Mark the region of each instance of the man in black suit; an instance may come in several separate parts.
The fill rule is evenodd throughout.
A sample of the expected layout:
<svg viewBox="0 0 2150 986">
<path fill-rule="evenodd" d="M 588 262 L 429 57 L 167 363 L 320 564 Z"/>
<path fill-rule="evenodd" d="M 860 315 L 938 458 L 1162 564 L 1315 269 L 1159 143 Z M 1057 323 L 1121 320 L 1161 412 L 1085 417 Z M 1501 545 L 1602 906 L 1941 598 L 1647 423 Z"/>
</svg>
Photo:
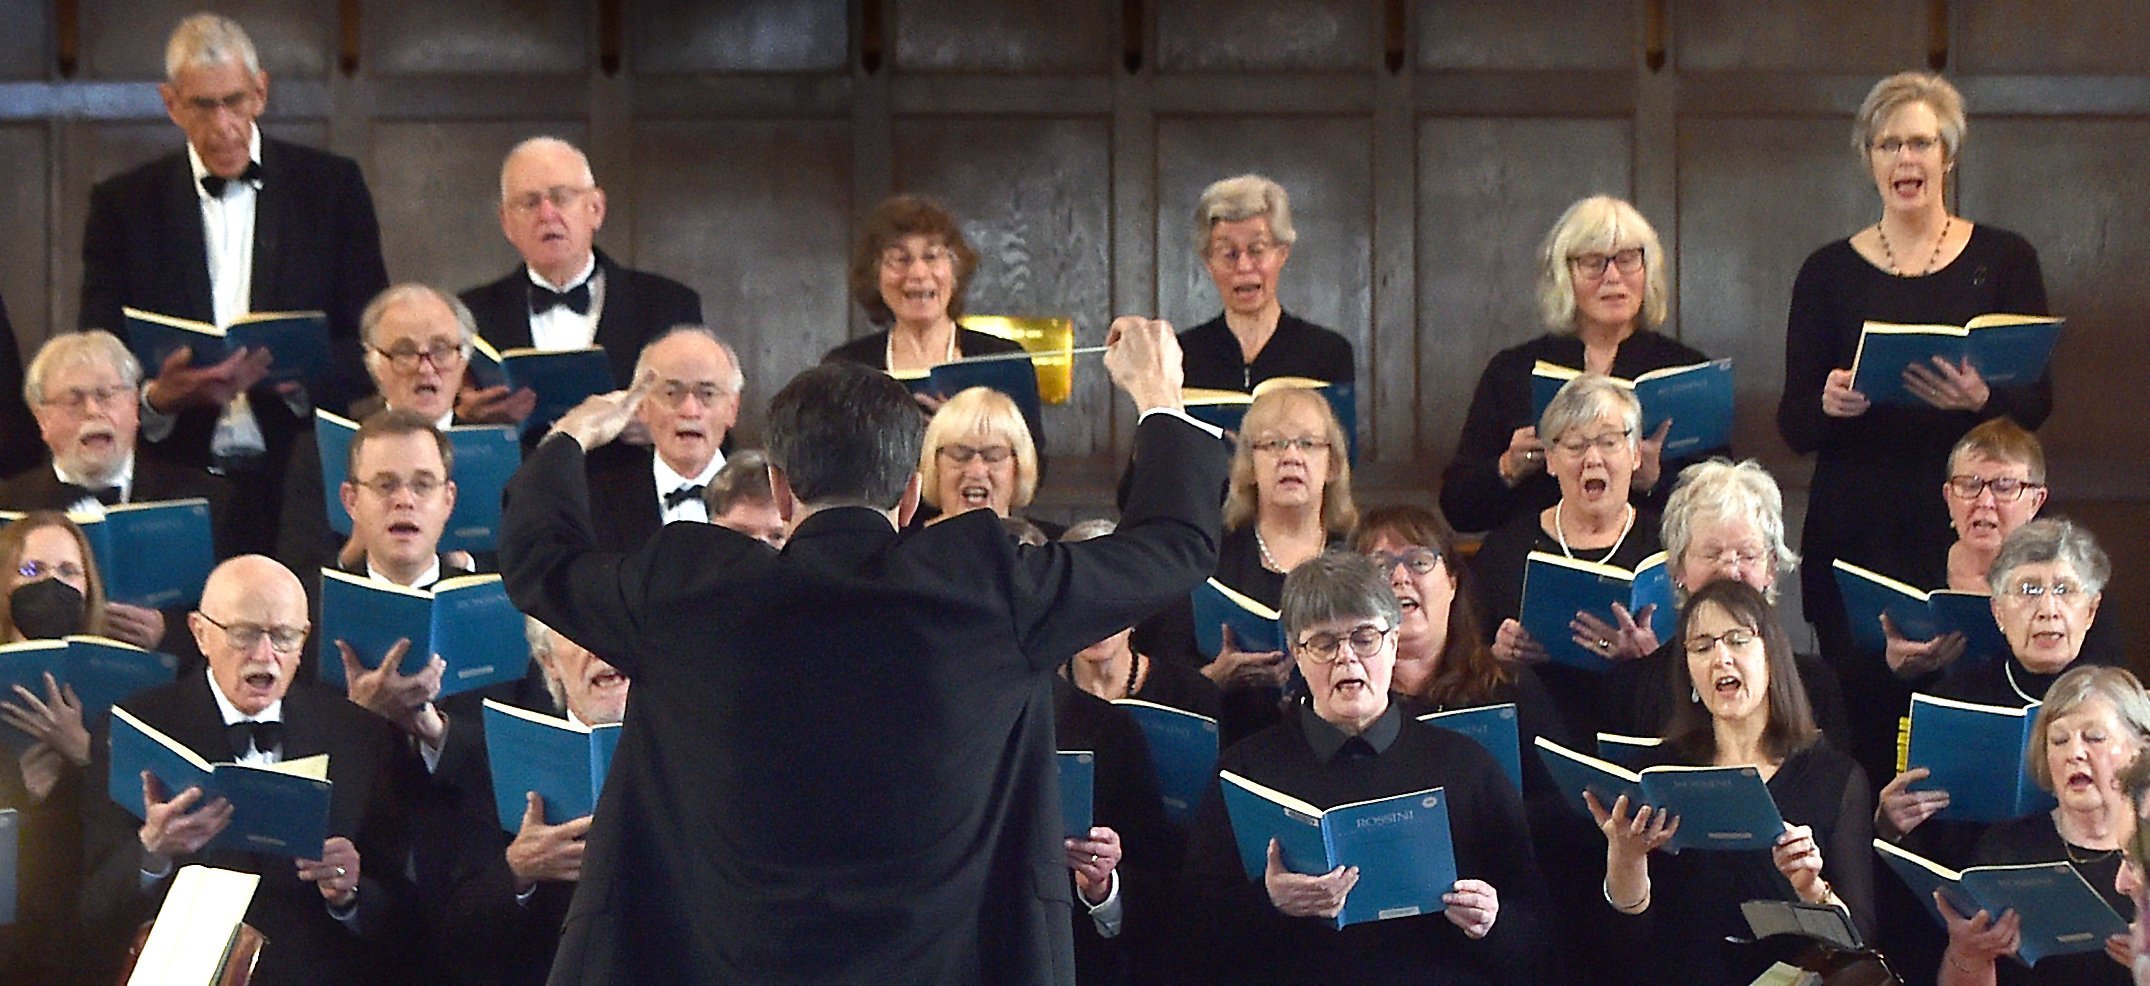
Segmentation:
<svg viewBox="0 0 2150 986">
<path fill-rule="evenodd" d="M 10 475 L 34 464 L 43 453 L 32 437 L 31 415 L 21 396 L 23 369 L 20 350 L 4 301 L 0 298 L 0 475 Z"/>
<path fill-rule="evenodd" d="M 328 315 L 331 372 L 321 394 L 263 384 L 273 353 L 237 351 L 216 365 L 190 366 L 185 351 L 173 353 L 142 392 L 144 434 L 161 456 L 228 475 L 249 507 L 239 541 L 247 550 L 266 551 L 273 546 L 282 460 L 314 406 L 341 409 L 364 390 L 356 334 L 360 309 L 387 284 L 373 204 L 357 165 L 349 159 L 262 136 L 255 122 L 266 106 L 269 81 L 243 28 L 226 18 L 201 13 L 181 21 L 166 49 L 167 82 L 159 88 L 168 114 L 188 138 L 186 147 L 99 183 L 93 191 L 84 238 L 80 325 L 124 332 L 123 305 L 221 325 L 249 312 L 319 309 Z"/>
<path fill-rule="evenodd" d="M 922 426 L 909 393 L 879 370 L 827 363 L 799 375 L 772 400 L 768 431 L 773 487 L 793 529 L 783 552 L 717 525 L 671 524 L 630 556 L 595 552 L 581 474 L 583 453 L 614 438 L 653 383 L 592 399 L 565 416 L 508 486 L 502 557 L 511 595 L 525 611 L 605 656 L 636 680 L 634 703 L 598 809 L 552 982 L 794 982 L 1072 983 L 1070 895 L 1053 754 L 1052 670 L 1073 651 L 1185 594 L 1214 568 L 1226 455 L 1218 435 L 1180 410 L 1180 357 L 1169 324 L 1128 317 L 1113 323 L 1105 365 L 1145 414 L 1135 433 L 1140 463 L 1120 532 L 1084 543 L 1017 549 L 988 510 L 899 534 L 919 503 Z"/>
<path fill-rule="evenodd" d="M 253 983 L 362 984 L 408 981 L 399 944 L 415 934 L 410 889 L 403 873 L 407 850 L 403 804 L 415 780 L 415 760 L 388 725 L 299 674 L 299 654 L 308 630 L 306 596 L 295 575 L 265 556 L 242 556 L 218 566 L 188 624 L 210 667 L 121 701 L 120 707 L 208 760 L 267 764 L 327 753 L 331 794 L 328 838 L 314 860 L 205 847 L 232 819 L 232 806 L 220 798 L 206 803 L 199 788 L 168 792 L 146 773 L 140 784 L 141 800 L 125 807 L 105 797 L 84 798 L 86 876 L 81 897 L 85 923 L 101 936 L 102 952 L 116 965 L 135 926 L 154 915 L 178 867 L 196 863 L 254 873 L 262 877 L 245 919 L 268 938 Z M 85 780 L 89 792 L 107 791 L 108 744 L 98 736 Z M 111 970 L 85 970 L 84 982 L 112 982 Z"/>
<path fill-rule="evenodd" d="M 23 391 L 48 454 L 46 461 L 0 482 L 0 511 L 49 510 L 101 514 L 105 505 L 199 498 L 209 500 L 213 538 L 220 558 L 233 555 L 230 495 L 222 480 L 199 471 L 137 453 L 138 410 L 135 397 L 141 374 L 139 362 L 118 338 L 101 330 L 56 335 L 40 348 L 25 375 Z M 114 601 L 107 604 L 107 633 L 116 639 L 182 656 L 192 656 L 191 639 L 181 625 L 184 607 L 167 613 Z"/>
<path fill-rule="evenodd" d="M 681 520 L 708 522 L 711 518 L 703 494 L 726 461 L 721 448 L 737 418 L 743 375 L 733 350 L 705 327 L 679 326 L 668 330 L 645 346 L 637 360 L 635 375 L 654 374 L 653 387 L 635 411 L 635 420 L 648 435 L 650 445 L 615 442 L 593 450 L 587 459 L 590 516 L 600 551 L 630 551 L 643 545 L 662 525 Z"/>
<path fill-rule="evenodd" d="M 606 215 L 606 198 L 581 150 L 557 138 L 540 136 L 525 140 L 510 151 L 502 165 L 500 213 L 502 230 L 523 262 L 498 280 L 461 293 L 476 317 L 479 334 L 497 350 L 531 347 L 544 350 L 568 350 L 596 345 L 605 348 L 618 386 L 629 384 L 637 354 L 656 336 L 673 325 L 701 323 L 701 300 L 696 292 L 669 278 L 620 266 L 592 245 Z M 502 387 L 470 392 L 461 403 L 466 417 L 482 420 L 509 420 L 490 406 L 508 396 Z"/>
</svg>

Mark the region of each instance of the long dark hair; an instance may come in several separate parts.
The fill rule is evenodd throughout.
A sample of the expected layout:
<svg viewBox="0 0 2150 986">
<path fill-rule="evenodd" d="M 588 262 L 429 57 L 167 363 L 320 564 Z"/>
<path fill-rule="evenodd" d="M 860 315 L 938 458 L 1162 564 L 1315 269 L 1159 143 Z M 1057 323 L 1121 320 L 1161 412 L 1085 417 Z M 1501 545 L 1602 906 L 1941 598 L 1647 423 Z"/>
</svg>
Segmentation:
<svg viewBox="0 0 2150 986">
<path fill-rule="evenodd" d="M 1768 718 L 1760 743 L 1764 755 L 1780 760 L 1814 743 L 1819 737 L 1789 641 L 1772 607 L 1760 591 L 1738 579 L 1719 579 L 1693 592 L 1681 612 L 1674 641 L 1677 672 L 1669 677 L 1672 713 L 1666 726 L 1665 745 L 1683 763 L 1708 763 L 1715 759 L 1716 745 L 1712 716 L 1696 697 L 1698 685 L 1691 680 L 1685 647 L 1697 612 L 1705 605 L 1719 608 L 1737 624 L 1760 634 L 1769 679 L 1766 700 Z"/>
<path fill-rule="evenodd" d="M 1459 555 L 1457 534 L 1437 511 L 1415 505 L 1387 505 L 1366 510 L 1348 542 L 1353 550 L 1365 555 L 1383 536 L 1402 543 L 1432 548 L 1440 553 L 1445 571 L 1455 582 L 1455 597 L 1450 606 L 1444 642 L 1438 656 L 1435 674 L 1413 698 L 1438 706 L 1466 706 L 1490 703 L 1497 689 L 1513 680 L 1513 673 L 1495 658 L 1479 630 L 1473 576 Z"/>
</svg>

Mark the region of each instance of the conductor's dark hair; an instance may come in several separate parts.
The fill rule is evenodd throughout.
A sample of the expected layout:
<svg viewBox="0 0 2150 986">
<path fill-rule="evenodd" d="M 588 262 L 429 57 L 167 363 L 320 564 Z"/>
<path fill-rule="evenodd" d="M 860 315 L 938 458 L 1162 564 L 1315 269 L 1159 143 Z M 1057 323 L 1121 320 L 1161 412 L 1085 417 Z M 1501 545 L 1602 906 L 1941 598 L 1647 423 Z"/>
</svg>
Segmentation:
<svg viewBox="0 0 2150 986">
<path fill-rule="evenodd" d="M 924 425 L 914 400 L 902 385 L 882 371 L 851 363 L 824 363 L 798 374 L 772 398 L 766 427 L 767 449 L 771 463 L 783 471 L 798 501 L 813 506 L 860 505 L 882 510 L 895 508 L 919 460 Z"/>
</svg>

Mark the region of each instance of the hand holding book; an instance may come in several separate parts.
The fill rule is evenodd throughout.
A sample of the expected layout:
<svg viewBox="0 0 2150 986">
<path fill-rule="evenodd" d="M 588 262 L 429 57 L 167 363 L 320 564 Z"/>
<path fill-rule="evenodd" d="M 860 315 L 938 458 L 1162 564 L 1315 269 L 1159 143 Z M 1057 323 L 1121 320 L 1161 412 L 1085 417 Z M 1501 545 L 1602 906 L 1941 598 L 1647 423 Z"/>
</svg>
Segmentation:
<svg viewBox="0 0 2150 986">
<path fill-rule="evenodd" d="M 1881 791 L 1878 797 L 1875 824 L 1877 833 L 1893 842 L 1899 840 L 1937 813 L 1949 807 L 1950 797 L 1947 791 L 1936 789 L 1911 790 L 1910 785 L 1931 777 L 1931 771 L 1924 767 L 1915 767 L 1898 773 Z"/>
<path fill-rule="evenodd" d="M 537 792 L 525 792 L 527 806 L 519 829 L 505 852 L 518 894 L 527 893 L 538 881 L 579 882 L 585 848 L 585 841 L 593 815 L 583 815 L 555 825 L 546 823 L 543 799 Z"/>
<path fill-rule="evenodd" d="M 231 802 L 221 797 L 202 804 L 204 793 L 200 787 L 189 787 L 174 796 L 168 795 L 163 785 L 149 770 L 141 773 L 145 820 L 137 832 L 145 854 L 143 872 L 160 872 L 169 869 L 171 860 L 197 854 L 228 827 L 235 809 Z"/>
<path fill-rule="evenodd" d="M 409 638 L 400 638 L 370 671 L 350 644 L 340 639 L 335 641 L 343 666 L 348 700 L 390 721 L 405 732 L 436 748 L 440 745 L 446 730 L 446 722 L 432 702 L 440 693 L 447 663 L 437 654 L 432 655 L 423 670 L 406 676 L 399 671 L 410 646 Z"/>
<path fill-rule="evenodd" d="M 1291 917 L 1315 917 L 1334 920 L 1342 913 L 1348 895 L 1359 879 L 1359 869 L 1354 866 L 1340 866 L 1320 875 L 1293 873 L 1285 867 L 1279 842 L 1274 837 L 1268 842 L 1266 867 L 1262 879 L 1272 904 L 1279 912 Z"/>
</svg>

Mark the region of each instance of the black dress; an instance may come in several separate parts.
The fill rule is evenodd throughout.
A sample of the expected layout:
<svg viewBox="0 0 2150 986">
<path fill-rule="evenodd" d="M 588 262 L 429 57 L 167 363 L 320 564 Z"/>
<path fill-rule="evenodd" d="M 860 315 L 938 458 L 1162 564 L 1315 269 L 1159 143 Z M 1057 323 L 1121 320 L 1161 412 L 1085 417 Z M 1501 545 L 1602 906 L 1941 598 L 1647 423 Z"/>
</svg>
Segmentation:
<svg viewBox="0 0 2150 986">
<path fill-rule="evenodd" d="M 1738 851 L 1689 850 L 1679 853 L 1651 852 L 1648 863 L 1652 885 L 1651 908 L 1638 915 L 1621 914 L 1600 902 L 1616 930 L 1615 942 L 1632 953 L 1620 955 L 1609 966 L 1630 970 L 1636 984 L 1741 984 L 1750 982 L 1775 961 L 1789 957 L 1777 941 L 1742 946 L 1725 942 L 1726 936 L 1751 937 L 1739 905 L 1751 899 L 1798 900 L 1790 882 L 1776 869 L 1769 849 Z M 1864 773 L 1849 757 L 1821 742 L 1788 756 L 1767 785 L 1785 820 L 1811 827 L 1824 862 L 1823 875 L 1867 937 L 1873 928 L 1872 825 L 1873 803 Z M 1669 750 L 1654 750 L 1651 765 L 1676 762 Z"/>
<path fill-rule="evenodd" d="M 1549 333 L 1498 353 L 1489 361 L 1478 382 L 1454 456 L 1443 473 L 1440 504 L 1448 521 L 1459 530 L 1486 531 L 1497 529 L 1518 515 L 1534 513 L 1553 505 L 1559 498 L 1558 482 L 1541 470 L 1512 489 L 1500 478 L 1497 463 L 1516 429 L 1537 424 L 1532 393 L 1531 371 L 1538 360 L 1574 369 L 1585 366 L 1585 344 L 1574 334 Z M 1704 362 L 1708 357 L 1672 338 L 1640 328 L 1619 345 L 1610 368 L 1611 375 L 1628 379 L 1653 370 Z M 1637 484 L 1630 492 L 1633 501 L 1659 511 L 1680 469 L 1713 455 L 1730 454 L 1721 447 L 1663 463 L 1658 484 L 1648 490 Z"/>
<path fill-rule="evenodd" d="M 1491 756 L 1468 738 L 1410 720 L 1394 705 L 1360 737 L 1346 738 L 1301 703 L 1294 715 L 1225 751 L 1219 767 L 1324 808 L 1438 787 L 1446 788 L 1459 878 L 1484 880 L 1495 888 L 1500 902 L 1495 926 L 1486 938 L 1472 942 L 1439 912 L 1354 925 L 1338 930 L 1326 919 L 1285 917 L 1274 908 L 1261 881 L 1246 876 L 1218 786 L 1211 785 L 1191 831 L 1178 924 L 1182 956 L 1197 965 L 1187 981 L 1224 983 L 1459 984 L 1559 982 L 1545 971 L 1548 924 L 1542 880 L 1528 840 L 1515 837 L 1525 826 L 1522 804 Z"/>
<path fill-rule="evenodd" d="M 2077 848 L 2063 842 L 2050 812 L 2042 812 L 1991 826 L 1977 847 L 1974 865 L 2006 865 L 2068 861 L 2123 919 L 2134 919 L 2133 901 L 2115 889 L 2115 878 L 2121 863 L 2120 852 Z M 2107 956 L 2101 951 L 2049 957 L 2028 970 L 2019 962 L 2006 957 L 1995 961 L 1997 986 L 2128 986 L 2131 980 L 2128 970 Z"/>
<path fill-rule="evenodd" d="M 1076 980 L 1082 986 L 1091 986 L 1154 981 L 1152 972 L 1163 937 L 1170 881 L 1178 872 L 1183 844 L 1166 820 L 1147 743 L 1139 727 L 1118 708 L 1057 678 L 1052 686 L 1058 749 L 1094 752 L 1093 824 L 1114 829 L 1121 837 L 1123 856 L 1118 868 L 1122 921 L 1119 935 L 1104 939 L 1080 897 L 1072 909 Z"/>
<path fill-rule="evenodd" d="M 1886 755 L 1900 711 L 1882 655 L 1861 652 L 1852 643 L 1831 563 L 1839 558 L 1906 581 L 1944 556 L 1953 539 L 1938 486 L 1945 479 L 1948 453 L 1957 439 L 1981 421 L 2006 415 L 2028 430 L 2041 426 L 2053 407 L 2050 374 L 2028 385 L 1995 389 L 1980 412 L 1942 410 L 1926 406 L 1877 405 L 1856 418 L 1832 418 L 1821 412 L 1821 395 L 1829 371 L 1852 366 L 1864 321 L 1959 324 L 1984 313 L 2045 314 L 2047 303 L 2037 254 L 2020 235 L 1980 224 L 1956 260 L 1925 277 L 1901 278 L 1880 270 L 1860 256 L 1846 239 L 1815 250 L 1798 273 L 1788 316 L 1784 381 L 1777 416 L 1778 431 L 1795 453 L 1816 455 L 1800 546 L 1803 611 L 1816 630 L 1823 656 L 1838 664 L 1863 762 L 1876 762 Z"/>
<path fill-rule="evenodd" d="M 1223 314 L 1178 334 L 1183 353 L 1184 387 L 1250 392 L 1255 385 L 1275 377 L 1295 376 L 1335 383 L 1355 383 L 1355 358 L 1352 344 L 1340 334 L 1281 311 L 1275 331 L 1251 361 L 1244 360 L 1238 338 L 1231 332 Z"/>
<path fill-rule="evenodd" d="M 1488 535 L 1470 564 L 1481 592 L 1482 621 L 1489 643 L 1503 621 L 1520 617 L 1527 557 L 1533 551 L 1561 554 L 1561 544 L 1540 526 L 1538 512 L 1515 515 L 1506 525 Z M 1588 737 L 1609 727 L 1605 674 L 1557 664 L 1545 664 L 1536 669 L 1574 737 Z M 1600 548 L 1572 550 L 1574 558 L 1631 569 L 1660 549 L 1657 516 L 1638 507 L 1631 529 L 1613 552 Z"/>
</svg>

